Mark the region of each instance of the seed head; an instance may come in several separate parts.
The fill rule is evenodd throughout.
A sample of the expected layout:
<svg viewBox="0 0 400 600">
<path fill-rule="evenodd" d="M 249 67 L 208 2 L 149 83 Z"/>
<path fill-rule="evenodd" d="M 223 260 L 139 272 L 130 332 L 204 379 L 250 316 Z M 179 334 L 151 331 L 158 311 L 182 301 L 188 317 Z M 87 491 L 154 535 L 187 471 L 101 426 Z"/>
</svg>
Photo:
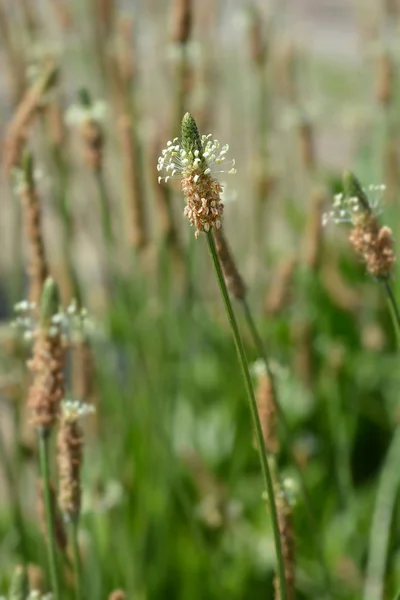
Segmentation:
<svg viewBox="0 0 400 600">
<path fill-rule="evenodd" d="M 219 141 L 211 138 L 211 134 L 200 136 L 195 120 L 190 114 L 186 113 L 182 121 L 182 136 L 180 144 L 177 138 L 167 143 L 167 147 L 159 158 L 157 167 L 158 171 L 166 170 L 167 175 L 163 178 L 159 176 L 159 183 L 164 178 L 166 182 L 171 177 L 177 175 L 181 176 L 182 190 L 187 201 L 187 205 L 184 212 L 191 224 L 196 227 L 196 238 L 201 231 L 209 232 L 212 227 L 217 229 L 221 228 L 221 223 L 224 206 L 221 201 L 222 186 L 211 174 L 226 172 L 222 167 L 228 163 L 230 167 L 229 174 L 235 174 L 234 161 L 226 161 L 226 154 L 229 149 L 228 145 L 223 146 L 221 150 Z"/>
<path fill-rule="evenodd" d="M 385 280 L 390 276 L 396 257 L 393 249 L 394 243 L 392 232 L 390 228 L 380 226 L 377 216 L 380 211 L 381 194 L 385 189 L 385 185 L 369 186 L 368 192 L 362 188 L 357 178 L 351 172 L 346 172 L 343 177 L 345 195 L 339 193 L 334 199 L 333 210 L 323 216 L 323 225 L 332 219 L 335 223 L 346 222 L 351 223 L 353 227 L 349 239 L 354 248 L 366 265 L 369 273 L 378 279 Z"/>
<path fill-rule="evenodd" d="M 64 401 L 62 404 L 62 411 L 60 427 L 58 435 L 58 459 L 59 481 L 59 502 L 60 508 L 65 518 L 72 521 L 76 521 L 79 517 L 81 505 L 81 472 L 83 457 L 83 434 L 79 422 L 79 418 L 94 411 L 94 407 L 75 401 Z"/>
</svg>

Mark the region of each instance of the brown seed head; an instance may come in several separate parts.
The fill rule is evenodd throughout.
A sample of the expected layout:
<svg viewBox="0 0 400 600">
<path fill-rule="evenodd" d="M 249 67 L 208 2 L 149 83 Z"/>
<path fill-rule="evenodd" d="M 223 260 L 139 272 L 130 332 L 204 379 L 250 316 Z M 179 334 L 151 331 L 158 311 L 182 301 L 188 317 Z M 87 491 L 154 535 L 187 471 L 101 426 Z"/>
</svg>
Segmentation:
<svg viewBox="0 0 400 600">
<path fill-rule="evenodd" d="M 64 350 L 59 332 L 52 334 L 48 329 L 42 328 L 35 333 L 35 341 L 32 360 L 27 363 L 33 375 L 33 381 L 28 394 L 28 407 L 30 414 L 30 423 L 39 431 L 48 433 L 55 423 L 59 413 L 60 403 L 64 395 Z"/>
<path fill-rule="evenodd" d="M 27 269 L 29 278 L 29 300 L 38 304 L 41 294 L 44 282 L 48 274 L 48 267 L 45 252 L 42 229 L 40 200 L 36 188 L 32 156 L 26 153 L 19 169 L 23 177 L 23 184 L 19 186 L 17 192 L 20 198 L 25 222 L 25 231 L 28 243 L 29 264 Z"/>
<path fill-rule="evenodd" d="M 219 229 L 221 225 L 224 206 L 220 199 L 222 188 L 218 181 L 209 174 L 202 173 L 198 175 L 189 173 L 182 178 L 182 189 L 187 202 L 184 213 L 188 218 L 192 226 L 196 227 L 195 237 L 198 237 L 201 231 L 209 232 L 212 228 Z"/>
<path fill-rule="evenodd" d="M 265 446 L 268 452 L 275 454 L 279 451 L 279 442 L 277 434 L 277 412 L 273 389 L 270 378 L 266 372 L 262 372 L 258 378 L 256 392 L 257 407 L 261 425 Z"/>
<path fill-rule="evenodd" d="M 386 107 L 390 103 L 393 95 L 394 73 L 394 69 L 392 60 L 388 52 L 383 52 L 378 56 L 377 67 L 376 90 L 376 97 L 379 103 Z"/>
<path fill-rule="evenodd" d="M 81 505 L 81 485 L 80 478 L 83 456 L 83 437 L 81 428 L 78 421 L 78 414 L 70 413 L 63 411 L 57 440 L 58 456 L 59 488 L 59 505 L 63 515 L 73 521 L 76 521 L 79 517 Z"/>
<path fill-rule="evenodd" d="M 366 264 L 368 272 L 375 277 L 379 279 L 387 279 L 391 274 L 396 258 L 393 248 L 394 244 L 392 230 L 385 226 L 381 227 L 375 215 L 366 213 L 356 219 L 354 227 L 349 235 L 349 239 L 358 254 Z"/>
<path fill-rule="evenodd" d="M 281 539 L 284 567 L 284 572 L 286 584 L 287 600 L 294 600 L 295 594 L 295 554 L 294 533 L 292 511 L 286 497 L 285 493 L 280 484 L 276 484 L 275 489 L 276 504 L 278 516 L 279 531 Z M 275 587 L 276 593 L 275 600 L 280 600 L 281 596 L 280 590 L 279 579 L 275 576 Z"/>
<path fill-rule="evenodd" d="M 188 41 L 190 36 L 192 24 L 192 0 L 174 0 L 172 18 L 172 29 L 171 38 L 174 43 L 186 44 Z"/>
</svg>

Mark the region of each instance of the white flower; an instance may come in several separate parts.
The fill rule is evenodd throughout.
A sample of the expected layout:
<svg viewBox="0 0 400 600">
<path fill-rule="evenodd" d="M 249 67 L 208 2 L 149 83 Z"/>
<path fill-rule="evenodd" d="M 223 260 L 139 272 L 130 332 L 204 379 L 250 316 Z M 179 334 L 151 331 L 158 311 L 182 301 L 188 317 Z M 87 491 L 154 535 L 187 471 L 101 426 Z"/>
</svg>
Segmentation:
<svg viewBox="0 0 400 600">
<path fill-rule="evenodd" d="M 235 160 L 229 160 L 225 157 L 229 149 L 228 143 L 220 149 L 220 142 L 216 139 L 212 139 L 212 134 L 201 136 L 201 141 L 202 151 L 198 150 L 187 152 L 179 142 L 178 138 L 168 141 L 167 146 L 163 151 L 158 160 L 157 170 L 167 172 L 166 177 L 158 177 L 159 183 L 162 180 L 168 181 L 168 179 L 176 175 L 180 176 L 193 171 L 199 171 L 194 176 L 194 182 L 198 180 L 201 173 L 208 174 L 227 173 L 232 174 L 236 173 L 235 164 Z"/>
<path fill-rule="evenodd" d="M 332 210 L 323 214 L 322 219 L 322 225 L 325 226 L 332 220 L 335 224 L 342 223 L 353 223 L 356 216 L 363 213 L 366 209 L 363 203 L 356 197 L 346 197 L 342 192 L 334 196 Z M 386 190 L 386 186 L 382 184 L 377 185 L 370 185 L 365 192 L 368 193 L 368 201 L 370 209 L 376 214 L 381 214 L 382 193 Z"/>
<path fill-rule="evenodd" d="M 87 415 L 95 413 L 95 406 L 76 400 L 71 399 L 67 399 L 62 401 L 61 406 L 63 415 L 66 419 L 71 421 L 75 421 Z"/>
<path fill-rule="evenodd" d="M 107 114 L 108 108 L 106 102 L 99 100 L 94 102 L 89 106 L 85 106 L 81 104 L 72 104 L 67 110 L 65 116 L 65 121 L 67 125 L 72 127 L 76 126 L 80 126 L 87 122 L 93 121 L 99 124 L 103 123 Z"/>
<path fill-rule="evenodd" d="M 27 176 L 26 171 L 19 167 L 15 167 L 12 171 L 11 175 L 13 183 L 13 190 L 16 195 L 19 195 L 25 192 L 30 186 Z M 43 179 L 43 172 L 39 169 L 34 168 L 33 173 L 33 183 L 35 184 Z"/>
</svg>

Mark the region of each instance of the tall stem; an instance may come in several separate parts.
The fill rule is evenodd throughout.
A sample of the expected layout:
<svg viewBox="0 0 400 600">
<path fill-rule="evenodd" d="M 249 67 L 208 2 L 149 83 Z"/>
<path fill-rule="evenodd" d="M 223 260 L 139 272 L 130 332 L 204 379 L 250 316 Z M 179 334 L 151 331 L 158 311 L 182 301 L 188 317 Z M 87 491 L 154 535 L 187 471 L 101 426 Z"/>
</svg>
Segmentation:
<svg viewBox="0 0 400 600">
<path fill-rule="evenodd" d="M 48 452 L 49 432 L 38 431 L 38 439 L 39 453 L 40 469 L 43 482 L 43 489 L 45 508 L 48 558 L 52 589 L 54 600 L 60 600 L 60 588 L 57 568 L 53 510 L 50 485 L 49 453 Z"/>
<path fill-rule="evenodd" d="M 400 346 L 400 312 L 398 304 L 391 285 L 389 280 L 385 279 L 382 283 L 386 293 L 390 309 L 392 319 L 393 323 L 396 333 L 398 345 Z"/>
<path fill-rule="evenodd" d="M 284 563 L 274 491 L 272 476 L 268 462 L 267 454 L 263 438 L 261 425 L 258 413 L 257 406 L 246 356 L 245 351 L 235 316 L 229 296 L 213 237 L 211 232 L 207 232 L 207 238 L 210 252 L 222 296 L 234 339 L 239 362 L 240 363 L 245 384 L 256 437 L 261 467 L 265 486 L 268 496 L 272 523 L 274 535 L 275 548 L 277 557 L 277 569 L 280 586 L 280 594 L 281 600 L 287 600 L 287 589 L 285 577 L 285 570 Z"/>
<path fill-rule="evenodd" d="M 76 600 L 83 600 L 83 587 L 82 566 L 80 553 L 78 541 L 78 523 L 74 521 L 70 525 L 70 536 L 72 547 L 73 560 L 74 564 L 75 578 L 75 584 Z"/>
<path fill-rule="evenodd" d="M 255 323 L 247 300 L 244 297 L 241 302 L 246 322 L 255 347 L 259 355 L 262 359 L 264 363 L 271 387 L 275 405 L 282 430 L 284 441 L 291 461 L 297 472 L 301 488 L 302 495 L 304 499 L 311 528 L 313 532 L 315 543 L 315 548 L 317 553 L 323 570 L 326 588 L 330 588 L 331 584 L 329 572 L 325 560 L 320 535 L 317 529 L 314 515 L 315 513 L 312 505 L 311 496 L 307 486 L 303 472 L 294 454 L 290 441 L 290 428 L 283 410 L 278 398 L 275 377 L 272 371 L 265 347 Z"/>
</svg>

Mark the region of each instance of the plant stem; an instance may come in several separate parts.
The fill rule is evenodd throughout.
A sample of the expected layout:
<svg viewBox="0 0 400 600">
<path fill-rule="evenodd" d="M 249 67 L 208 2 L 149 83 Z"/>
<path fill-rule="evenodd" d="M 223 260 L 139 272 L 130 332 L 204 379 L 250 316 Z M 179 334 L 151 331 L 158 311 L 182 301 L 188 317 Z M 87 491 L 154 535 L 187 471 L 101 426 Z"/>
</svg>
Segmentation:
<svg viewBox="0 0 400 600">
<path fill-rule="evenodd" d="M 400 426 L 395 433 L 386 457 L 380 478 L 375 504 L 372 524 L 370 534 L 368 559 L 363 600 L 379 600 L 383 598 L 384 588 L 384 583 L 393 513 L 400 481 L 398 465 L 400 457 Z"/>
<path fill-rule="evenodd" d="M 398 304 L 391 285 L 389 280 L 385 279 L 382 284 L 386 292 L 391 314 L 392 319 L 397 338 L 398 345 L 400 346 L 400 312 Z"/>
<path fill-rule="evenodd" d="M 327 588 L 331 587 L 330 575 L 325 561 L 324 554 L 320 538 L 320 534 L 317 529 L 314 516 L 315 512 L 312 505 L 311 496 L 307 486 L 303 472 L 296 459 L 290 441 L 290 428 L 283 409 L 279 401 L 275 379 L 275 377 L 272 371 L 265 347 L 254 321 L 249 305 L 246 298 L 241 300 L 244 315 L 254 344 L 259 355 L 262 359 L 264 363 L 267 375 L 269 379 L 277 413 L 282 430 L 284 441 L 291 461 L 297 471 L 302 493 L 304 499 L 311 528 L 313 532 L 315 543 L 315 548 L 319 558 L 324 574 L 325 584 Z"/>
<path fill-rule="evenodd" d="M 106 189 L 103 174 L 101 170 L 95 171 L 95 178 L 99 196 L 100 202 L 101 215 L 102 223 L 102 230 L 106 243 L 108 251 L 112 245 L 113 239 L 112 229 L 111 225 L 110 212 L 109 200 Z"/>
<path fill-rule="evenodd" d="M 72 545 L 72 549 L 73 559 L 75 574 L 75 588 L 76 596 L 77 600 L 83 600 L 83 587 L 82 566 L 79 547 L 78 540 L 78 523 L 74 521 L 70 523 L 70 537 Z"/>
<path fill-rule="evenodd" d="M 54 527 L 54 520 L 50 484 L 50 476 L 48 448 L 49 436 L 49 432 L 42 431 L 38 431 L 38 439 L 39 453 L 40 469 L 43 482 L 43 489 L 45 508 L 48 558 L 52 589 L 54 600 L 60 600 L 60 589 L 57 569 L 56 554 Z"/>
<path fill-rule="evenodd" d="M 274 492 L 273 482 L 264 441 L 253 388 L 244 347 L 230 299 L 212 234 L 208 231 L 207 238 L 210 252 L 222 296 L 234 339 L 239 362 L 240 363 L 245 384 L 252 418 L 256 436 L 262 473 L 264 478 L 264 482 L 268 497 L 271 517 L 274 535 L 275 548 L 277 557 L 277 569 L 280 588 L 280 596 L 281 600 L 287 600 L 287 594 L 284 563 Z"/>
</svg>

